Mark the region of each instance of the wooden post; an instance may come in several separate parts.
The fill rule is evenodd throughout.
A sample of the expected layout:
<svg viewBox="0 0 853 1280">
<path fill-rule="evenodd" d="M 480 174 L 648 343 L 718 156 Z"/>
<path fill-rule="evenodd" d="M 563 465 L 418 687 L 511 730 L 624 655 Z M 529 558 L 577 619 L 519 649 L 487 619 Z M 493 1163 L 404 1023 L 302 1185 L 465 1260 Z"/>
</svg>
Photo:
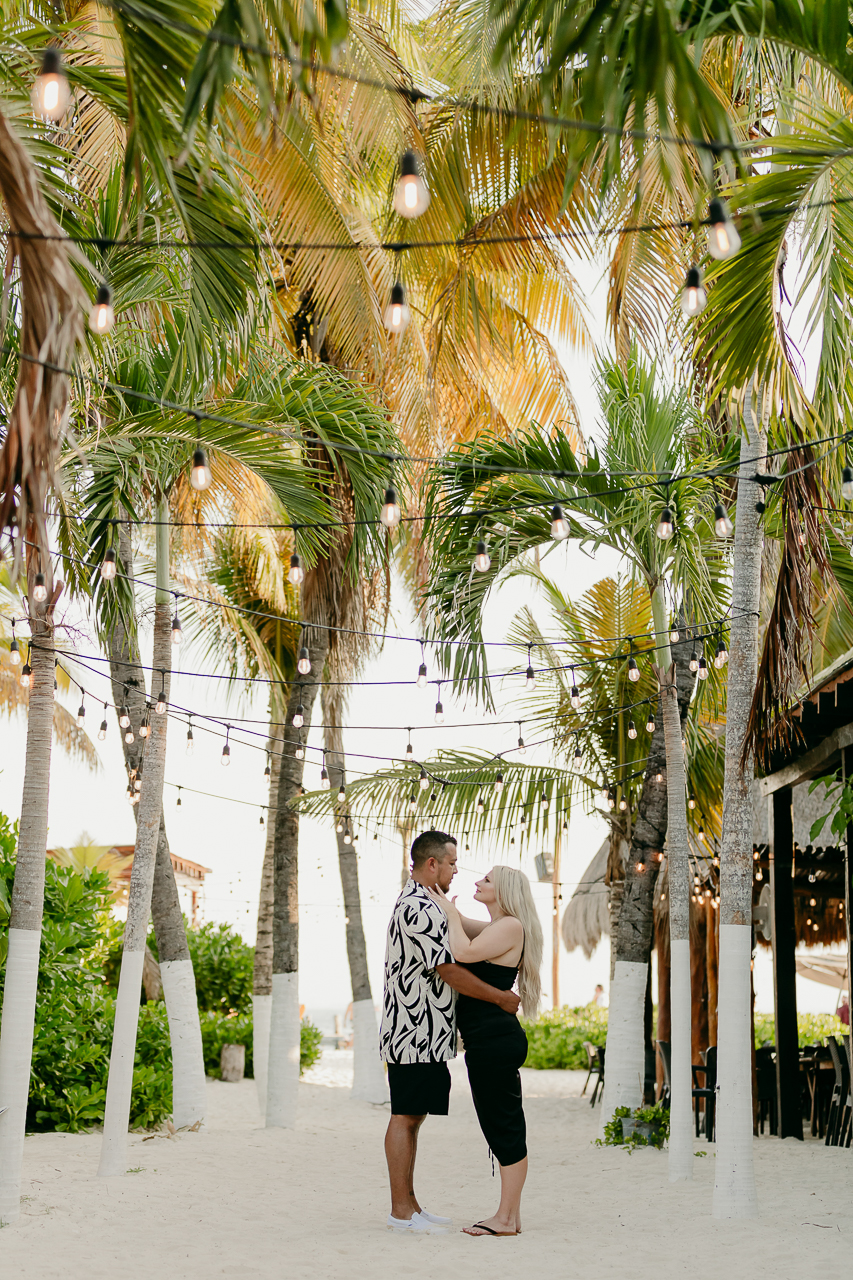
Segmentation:
<svg viewBox="0 0 853 1280">
<path fill-rule="evenodd" d="M 853 1007 L 853 977 L 851 973 L 853 953 L 851 949 L 851 907 L 853 907 L 853 851 L 853 824 L 847 824 L 844 851 L 845 909 L 847 946 L 847 977 L 848 1009 Z M 842 780 L 847 785 L 850 773 L 848 756 L 850 753 L 846 747 L 842 752 Z M 853 1079 L 853 1032 L 847 1038 L 851 1072 L 851 1079 Z"/>
<path fill-rule="evenodd" d="M 708 991 L 708 1035 L 709 1045 L 716 1046 L 717 1042 L 718 961 L 718 942 L 717 938 L 718 914 L 711 900 L 706 900 L 706 968 Z"/>
<path fill-rule="evenodd" d="M 793 822 L 792 789 L 788 786 L 773 793 L 771 801 L 770 845 L 769 868 L 770 872 L 776 1051 L 777 1097 L 779 1136 L 803 1139 L 797 1018 L 795 953 L 796 941 L 793 886 Z"/>
<path fill-rule="evenodd" d="M 561 833 L 558 814 L 555 819 L 555 831 L 552 885 L 552 978 L 553 1008 L 557 1010 L 560 1006 L 559 989 L 560 924 L 559 918 Z"/>
</svg>

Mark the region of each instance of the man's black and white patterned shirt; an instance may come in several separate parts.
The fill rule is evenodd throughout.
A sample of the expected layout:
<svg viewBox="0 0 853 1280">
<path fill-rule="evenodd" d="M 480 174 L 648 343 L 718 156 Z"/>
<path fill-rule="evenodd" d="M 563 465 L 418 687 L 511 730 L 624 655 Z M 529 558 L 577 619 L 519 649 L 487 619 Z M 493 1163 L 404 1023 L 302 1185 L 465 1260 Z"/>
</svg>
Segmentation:
<svg viewBox="0 0 853 1280">
<path fill-rule="evenodd" d="M 449 946 L 447 919 L 439 905 L 431 899 L 423 886 L 410 878 L 398 899 L 389 925 L 385 961 L 383 1010 L 380 1032 L 380 1055 L 383 1061 L 401 1064 L 445 1061 L 456 1056 L 455 991 L 442 980 L 436 971 L 438 965 L 454 962 Z"/>
</svg>

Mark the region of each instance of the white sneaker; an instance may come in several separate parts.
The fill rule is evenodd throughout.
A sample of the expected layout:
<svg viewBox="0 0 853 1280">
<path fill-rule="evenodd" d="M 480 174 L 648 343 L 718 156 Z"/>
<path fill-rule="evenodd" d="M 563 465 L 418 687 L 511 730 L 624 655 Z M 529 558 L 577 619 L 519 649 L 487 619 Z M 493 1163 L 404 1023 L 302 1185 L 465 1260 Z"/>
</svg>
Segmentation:
<svg viewBox="0 0 853 1280">
<path fill-rule="evenodd" d="M 428 1221 L 419 1214 L 413 1214 L 411 1218 L 407 1220 L 398 1219 L 389 1213 L 387 1221 L 387 1225 L 391 1230 L 425 1233 L 440 1231 L 433 1222 Z"/>
<path fill-rule="evenodd" d="M 419 1216 L 431 1224 L 444 1226 L 452 1224 L 452 1218 L 440 1216 L 429 1213 L 426 1209 L 421 1209 Z"/>
</svg>

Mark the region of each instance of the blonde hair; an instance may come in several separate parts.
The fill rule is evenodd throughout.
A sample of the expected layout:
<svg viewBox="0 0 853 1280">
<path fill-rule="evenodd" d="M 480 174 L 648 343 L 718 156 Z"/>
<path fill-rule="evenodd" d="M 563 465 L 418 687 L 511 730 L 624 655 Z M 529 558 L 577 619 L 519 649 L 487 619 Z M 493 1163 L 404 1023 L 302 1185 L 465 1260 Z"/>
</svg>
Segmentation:
<svg viewBox="0 0 853 1280">
<path fill-rule="evenodd" d="M 541 988 L 540 970 L 543 956 L 543 937 L 541 925 L 527 876 L 518 869 L 503 864 L 493 867 L 492 878 L 497 904 L 504 913 L 519 920 L 524 930 L 524 944 L 519 967 L 519 993 L 525 1017 L 535 1018 L 539 1011 Z"/>
</svg>

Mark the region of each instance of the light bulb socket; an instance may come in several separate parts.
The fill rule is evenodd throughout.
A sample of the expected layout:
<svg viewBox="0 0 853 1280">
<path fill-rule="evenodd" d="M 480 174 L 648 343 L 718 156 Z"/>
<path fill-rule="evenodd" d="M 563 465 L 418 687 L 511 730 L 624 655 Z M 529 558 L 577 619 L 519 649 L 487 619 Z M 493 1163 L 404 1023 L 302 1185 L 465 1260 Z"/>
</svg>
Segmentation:
<svg viewBox="0 0 853 1280">
<path fill-rule="evenodd" d="M 404 178 L 407 177 L 420 177 L 420 169 L 416 155 L 413 151 L 408 150 L 401 156 L 400 167 L 400 176 Z"/>
<path fill-rule="evenodd" d="M 48 46 L 44 51 L 40 71 L 40 75 L 56 75 L 63 74 L 62 58 L 59 49 L 55 46 Z"/>
</svg>

